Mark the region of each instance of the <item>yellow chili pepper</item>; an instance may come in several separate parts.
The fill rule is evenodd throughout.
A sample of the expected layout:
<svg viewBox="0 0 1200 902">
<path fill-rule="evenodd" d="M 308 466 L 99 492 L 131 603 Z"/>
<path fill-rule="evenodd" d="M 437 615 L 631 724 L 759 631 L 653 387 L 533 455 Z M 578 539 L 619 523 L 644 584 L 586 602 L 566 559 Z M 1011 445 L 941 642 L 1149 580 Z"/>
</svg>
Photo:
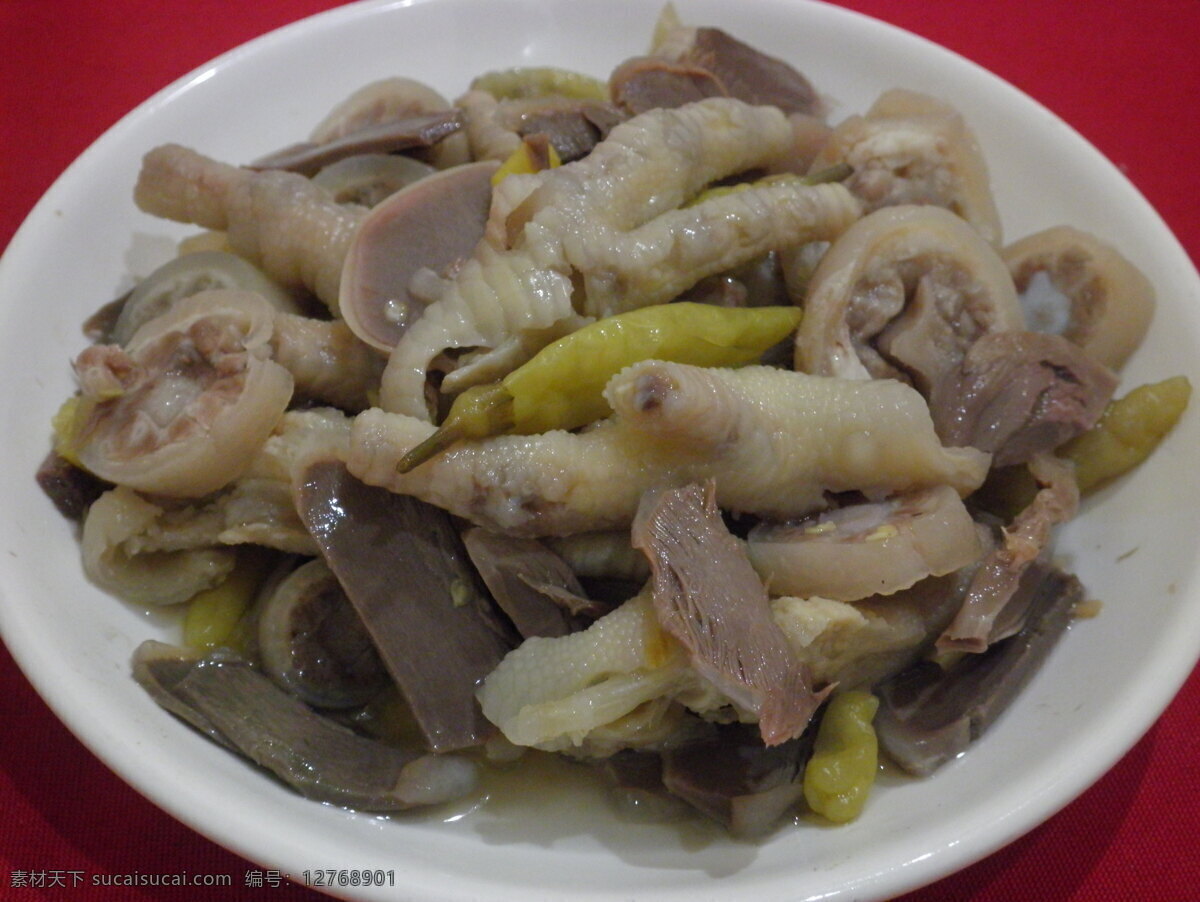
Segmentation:
<svg viewBox="0 0 1200 902">
<path fill-rule="evenodd" d="M 1186 408 L 1191 394 L 1190 381 L 1184 376 L 1177 376 L 1159 382 L 1138 387 L 1122 398 L 1110 402 L 1101 418 L 1093 428 L 1064 445 L 1057 453 L 1075 462 L 1077 483 L 1082 494 L 1126 472 L 1144 461 L 1176 424 Z"/>
<path fill-rule="evenodd" d="M 222 646 L 240 651 L 247 638 L 244 621 L 244 615 L 254 600 L 267 574 L 269 556 L 262 550 L 248 546 L 239 550 L 236 564 L 224 581 L 210 589 L 198 593 L 189 601 L 183 628 L 183 643 L 186 647 L 208 652 Z"/>
<path fill-rule="evenodd" d="M 84 403 L 80 395 L 73 395 L 65 400 L 53 416 L 51 422 L 53 433 L 54 451 L 75 466 L 80 466 L 78 455 L 78 432 L 84 410 Z"/>
<path fill-rule="evenodd" d="M 878 744 L 872 721 L 878 708 L 878 700 L 868 692 L 850 691 L 831 698 L 819 726 L 813 753 L 805 768 L 803 790 L 806 801 L 813 811 L 836 823 L 844 823 L 854 819 L 860 814 L 875 779 L 878 768 Z"/>
<path fill-rule="evenodd" d="M 641 308 L 598 320 L 552 343 L 498 383 L 471 387 L 456 399 L 440 429 L 407 453 L 398 466 L 399 472 L 406 472 L 458 440 L 506 433 L 531 434 L 558 429 L 573 429 L 604 417 L 611 411 L 602 393 L 610 378 L 627 366 L 646 359 L 658 359 L 700 366 L 731 367 L 756 362 L 763 352 L 795 330 L 802 314 L 798 307 L 724 308 L 687 301 Z"/>
<path fill-rule="evenodd" d="M 591 76 L 555 67 L 517 67 L 505 70 L 489 72 L 475 78 L 471 85 L 472 89 L 486 91 L 498 99 L 519 99 L 555 95 L 580 100 L 608 101 L 607 84 Z"/>
<path fill-rule="evenodd" d="M 555 148 L 544 135 L 536 134 L 523 139 L 520 145 L 492 175 L 491 182 L 494 187 L 510 175 L 519 174 L 531 174 L 561 166 L 561 160 Z"/>
</svg>

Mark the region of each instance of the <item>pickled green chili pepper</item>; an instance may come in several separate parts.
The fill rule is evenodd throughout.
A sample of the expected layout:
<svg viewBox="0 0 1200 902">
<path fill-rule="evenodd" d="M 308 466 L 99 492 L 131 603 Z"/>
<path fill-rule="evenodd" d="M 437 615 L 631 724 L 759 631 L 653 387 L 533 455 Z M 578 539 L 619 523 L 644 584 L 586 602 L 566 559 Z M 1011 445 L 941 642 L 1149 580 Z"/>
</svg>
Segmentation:
<svg viewBox="0 0 1200 902">
<path fill-rule="evenodd" d="M 1122 398 L 1112 401 L 1094 427 L 1066 444 L 1057 453 L 1075 462 L 1077 483 L 1082 494 L 1128 471 L 1145 460 L 1181 417 L 1190 399 L 1191 387 L 1186 376 L 1177 376 L 1159 382 L 1138 387 Z"/>
<path fill-rule="evenodd" d="M 801 310 L 793 307 L 726 308 L 686 301 L 640 308 L 596 321 L 543 348 L 537 355 L 497 383 L 472 387 L 456 398 L 442 426 L 431 437 L 408 452 L 396 468 L 405 473 L 458 440 L 506 433 L 531 434 L 559 429 L 573 429 L 608 415 L 611 411 L 602 393 L 610 378 L 630 364 L 651 358 L 700 366 L 729 367 L 757 362 L 763 352 L 789 335 L 799 324 Z"/>
<path fill-rule="evenodd" d="M 245 615 L 266 578 L 273 558 L 252 546 L 245 546 L 239 550 L 236 565 L 223 582 L 194 596 L 188 603 L 183 630 L 183 642 L 186 647 L 206 651 L 222 646 L 241 651 L 248 640 L 248 630 Z"/>
<path fill-rule="evenodd" d="M 471 89 L 486 91 L 498 99 L 520 99 L 556 95 L 578 100 L 589 100 L 603 102 L 608 100 L 607 84 L 591 76 L 555 67 L 517 67 L 511 69 L 489 72 L 477 77 L 471 84 Z"/>
<path fill-rule="evenodd" d="M 831 699 L 819 725 L 813 753 L 806 766 L 803 781 L 803 792 L 809 807 L 815 812 L 836 823 L 845 823 L 854 819 L 860 814 L 874 781 L 878 767 L 878 744 L 872 721 L 878 708 L 878 699 L 865 691 L 848 691 Z"/>
</svg>

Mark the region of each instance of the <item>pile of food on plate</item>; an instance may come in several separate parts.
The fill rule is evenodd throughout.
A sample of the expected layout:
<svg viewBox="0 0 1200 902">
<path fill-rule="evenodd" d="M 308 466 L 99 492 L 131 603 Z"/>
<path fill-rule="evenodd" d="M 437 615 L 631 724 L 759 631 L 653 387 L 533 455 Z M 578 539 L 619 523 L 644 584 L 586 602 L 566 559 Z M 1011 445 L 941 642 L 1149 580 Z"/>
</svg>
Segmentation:
<svg viewBox="0 0 1200 902">
<path fill-rule="evenodd" d="M 54 416 L 54 449 L 37 477 L 65 514 L 80 519 L 83 566 L 93 583 L 136 606 L 180 606 L 180 643 L 144 642 L 132 658 L 133 675 L 164 708 L 312 799 L 367 811 L 394 811 L 486 793 L 486 772 L 556 753 L 605 770 L 618 797 L 677 816 L 696 808 L 740 836 L 760 835 L 805 810 L 839 823 L 859 815 L 884 754 L 906 771 L 924 776 L 964 751 L 1011 702 L 1072 620 L 1096 609 L 1077 579 L 1054 563 L 1054 537 L 1088 492 L 1141 462 L 1182 415 L 1191 389 L 1182 376 L 1116 393 L 1121 368 L 1148 330 L 1155 290 L 1120 249 L 1066 224 L 1010 241 L 1003 236 L 984 158 L 964 114 L 940 99 L 900 88 L 883 92 L 868 110 L 834 120 L 818 87 L 793 67 L 716 28 L 684 26 L 667 8 L 646 55 L 622 61 L 606 80 L 552 68 L 483 73 L 452 104 L 426 85 L 400 76 L 364 86 L 327 115 L 308 140 L 242 166 L 173 144 L 146 153 L 134 198 L 143 212 L 200 227 L 172 259 L 86 323 L 92 342 L 73 361 L 79 389 Z"/>
</svg>

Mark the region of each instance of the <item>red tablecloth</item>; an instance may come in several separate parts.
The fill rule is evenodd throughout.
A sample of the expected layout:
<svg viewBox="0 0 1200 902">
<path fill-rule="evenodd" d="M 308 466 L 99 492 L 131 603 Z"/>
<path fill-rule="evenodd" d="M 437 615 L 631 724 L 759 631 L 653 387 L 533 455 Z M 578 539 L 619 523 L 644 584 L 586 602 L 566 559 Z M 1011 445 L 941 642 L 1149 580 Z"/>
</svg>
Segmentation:
<svg viewBox="0 0 1200 902">
<path fill-rule="evenodd" d="M 1033 95 L 1077 128 L 1124 171 L 1158 209 L 1196 260 L 1200 260 L 1200 114 L 1200 2 L 1196 0 L 1088 0 L 1070 4 L 1023 0 L 964 3 L 959 0 L 848 0 L 841 4 L 917 32 L 976 61 Z M 0 0 L 0 246 L 4 246 L 29 209 L 68 163 L 128 109 L 212 56 L 289 21 L 338 5 L 334 0 Z M 34 693 L 4 649 L 0 649 L 0 898 L 126 899 L 317 898 L 296 885 L 245 890 L 246 876 L 261 868 L 221 849 L 156 809 L 113 775 L 72 737 Z M 909 902 L 1032 900 L 1200 900 L 1200 674 L 1198 670 L 1156 726 L 1108 775 L 1056 817 L 995 855 L 905 899 Z M 232 875 L 233 890 L 102 889 L 89 886 L 93 875 L 181 872 Z M 14 886 L 25 872 L 58 873 L 68 889 L 24 889 Z"/>
</svg>

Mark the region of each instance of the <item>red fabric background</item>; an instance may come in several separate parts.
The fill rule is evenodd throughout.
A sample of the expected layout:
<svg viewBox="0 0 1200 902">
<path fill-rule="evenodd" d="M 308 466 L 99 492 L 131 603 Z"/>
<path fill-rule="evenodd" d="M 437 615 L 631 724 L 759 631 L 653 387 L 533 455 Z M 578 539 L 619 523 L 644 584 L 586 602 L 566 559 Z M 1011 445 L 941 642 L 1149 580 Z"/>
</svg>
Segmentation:
<svg viewBox="0 0 1200 902">
<path fill-rule="evenodd" d="M 1072 4 L 1024 0 L 965 3 L 960 0 L 846 0 L 842 5 L 880 18 L 932 39 L 984 65 L 1035 97 L 1072 124 L 1122 169 L 1158 209 L 1196 261 L 1200 261 L 1200 118 L 1195 111 L 1200 89 L 1200 3 L 1195 0 L 1086 0 Z M 334 0 L 185 0 L 1 0 L 0 10 L 0 246 L 5 246 L 22 219 L 59 172 L 122 114 L 163 86 L 220 52 L 289 21 L 338 5 Z M 0 649 L 0 899 L 257 899 L 295 900 L 318 898 L 299 886 L 243 890 L 244 876 L 258 867 L 210 843 L 150 805 L 111 773 L 72 737 L 34 693 L 5 650 Z M 1200 900 L 1200 669 L 1155 727 L 1105 778 L 1048 823 L 969 869 L 906 897 L 904 902 L 995 902 L 1015 900 Z M 12 888 L 12 872 L 34 870 L 106 874 L 190 872 L 232 875 L 233 890 L 72 889 L 43 891 Z"/>
</svg>

